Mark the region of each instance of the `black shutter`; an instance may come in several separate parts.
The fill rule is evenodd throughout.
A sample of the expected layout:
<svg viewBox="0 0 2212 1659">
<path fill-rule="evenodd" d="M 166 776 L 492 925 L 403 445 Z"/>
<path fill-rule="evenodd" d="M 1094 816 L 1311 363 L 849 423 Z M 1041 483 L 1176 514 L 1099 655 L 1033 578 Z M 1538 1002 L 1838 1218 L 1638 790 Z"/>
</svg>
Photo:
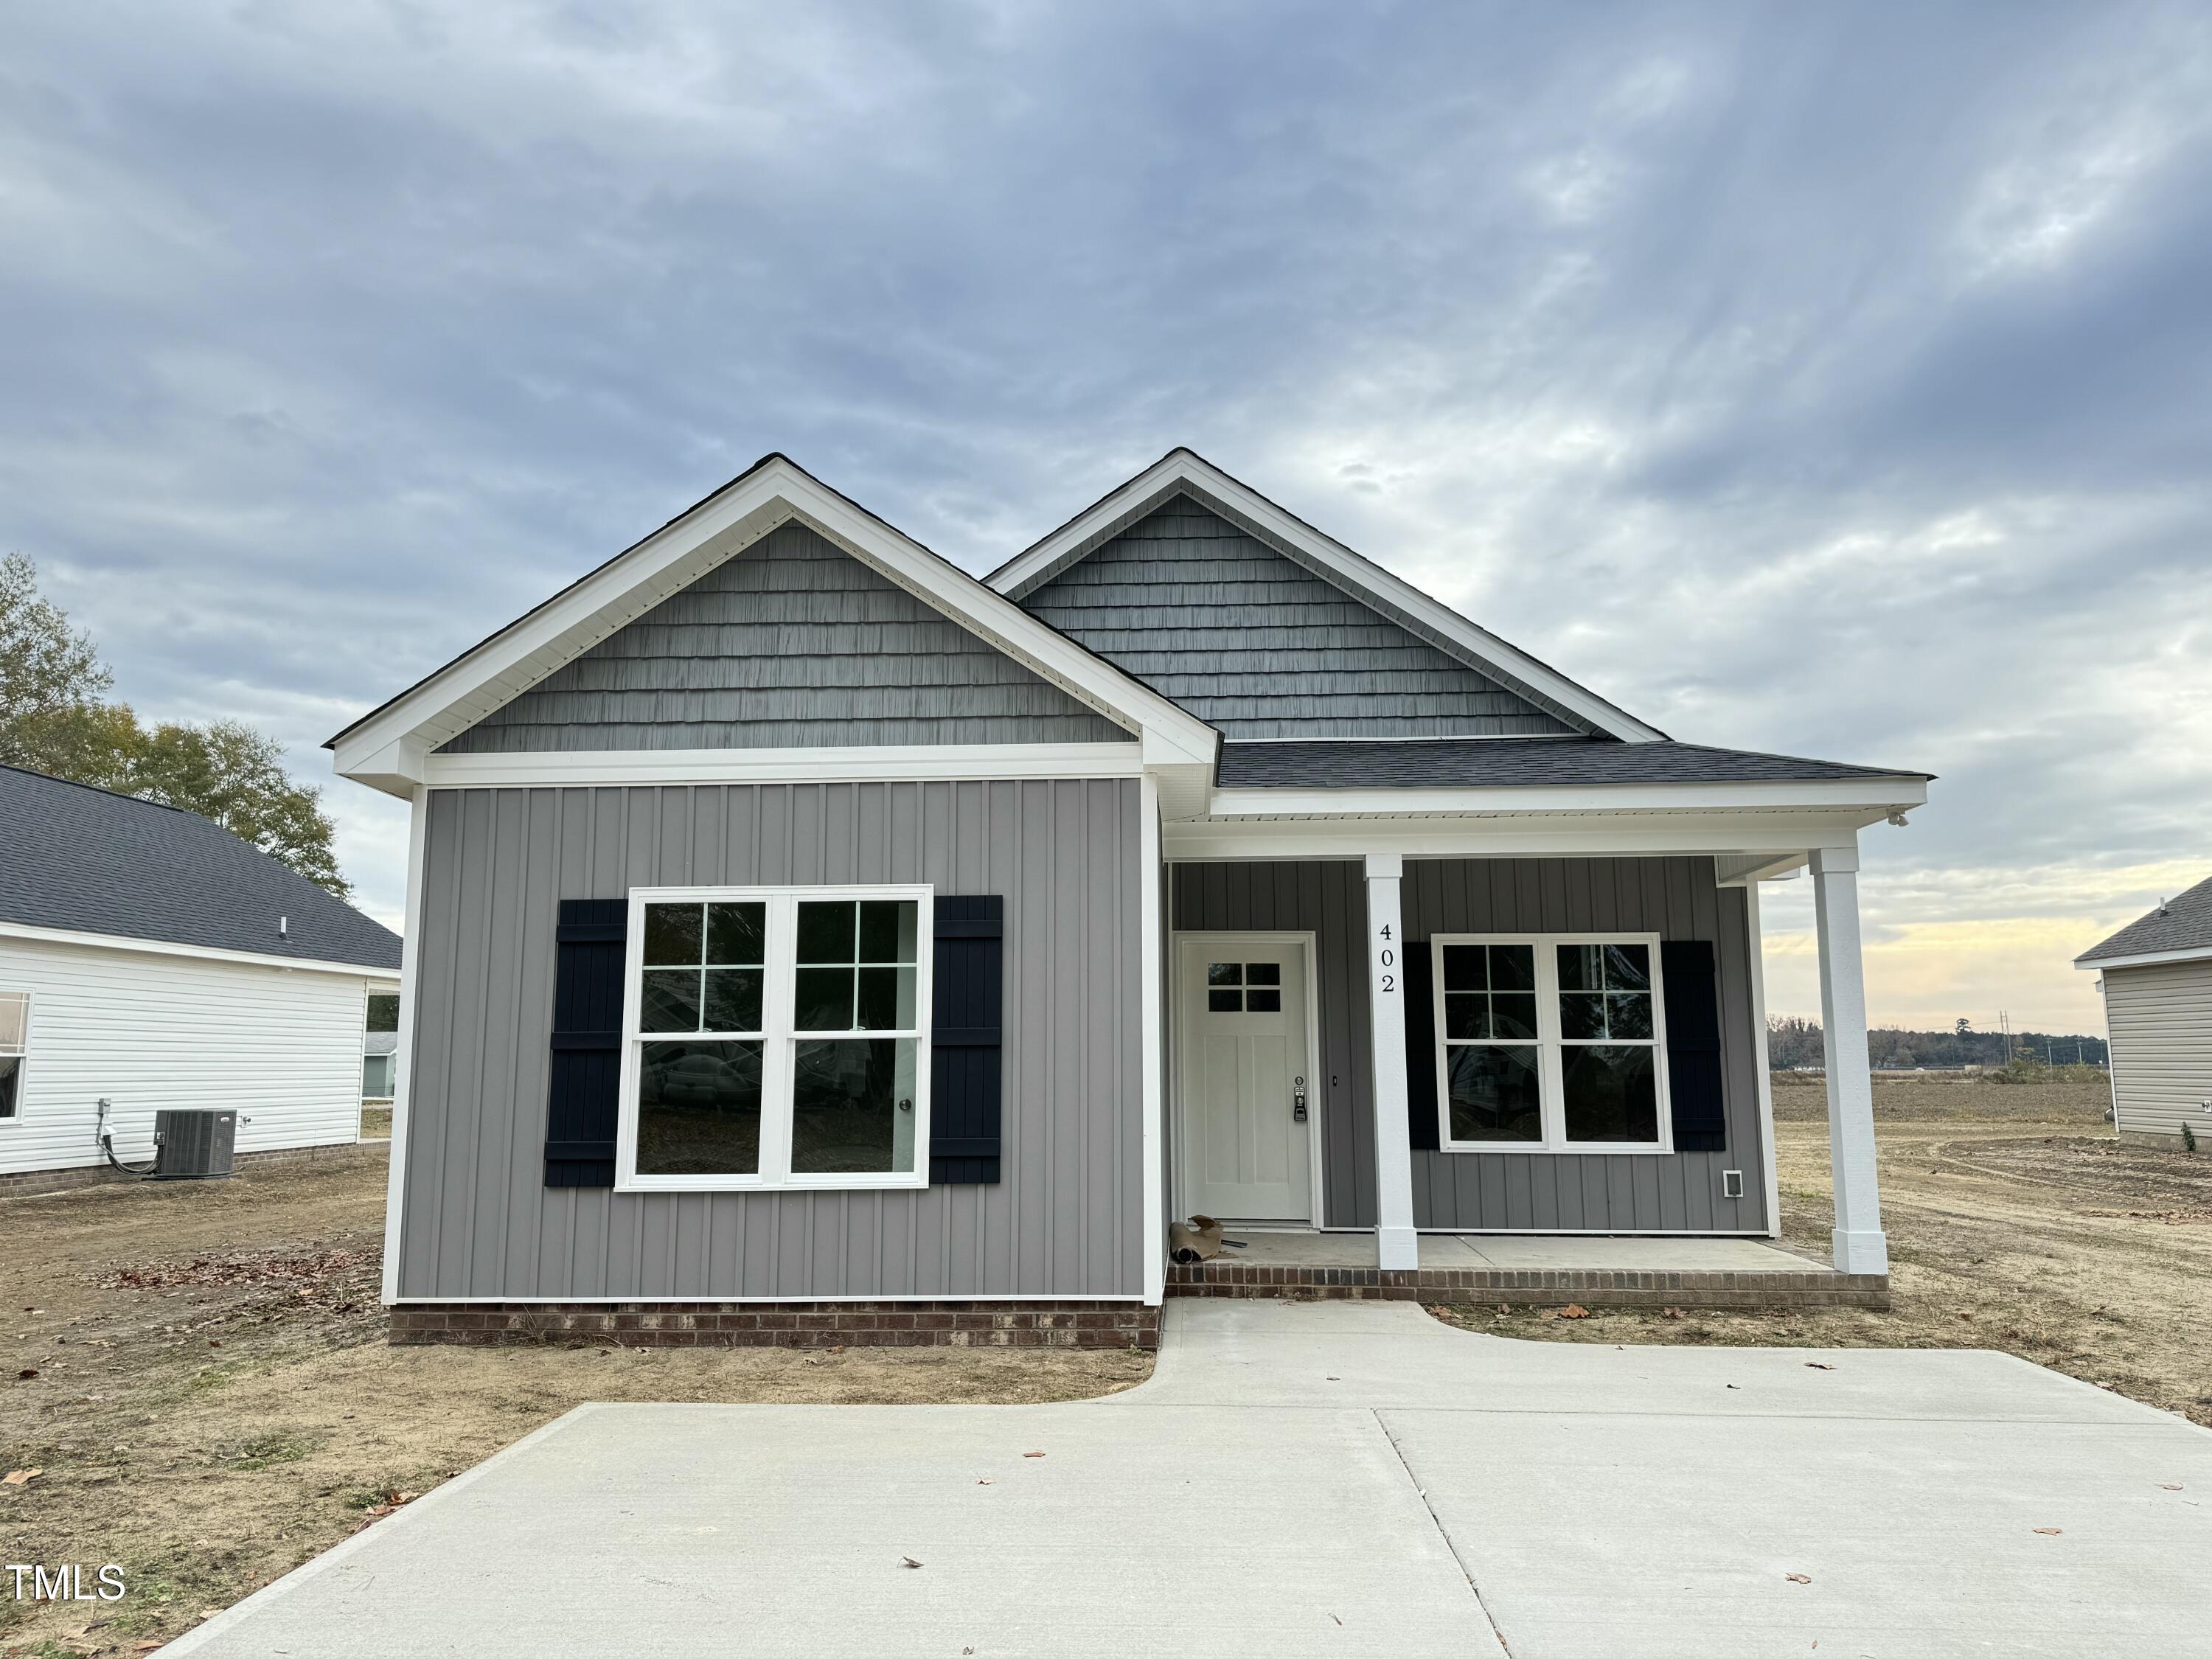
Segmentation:
<svg viewBox="0 0 2212 1659">
<path fill-rule="evenodd" d="M 1726 1127 L 1717 981 L 1713 948 L 1708 940 L 1662 941 L 1660 955 L 1667 1031 L 1668 1072 L 1675 1150 L 1682 1152 L 1725 1152 Z"/>
<path fill-rule="evenodd" d="M 1002 967 L 1004 900 L 1000 896 L 939 896 L 934 899 L 932 1033 L 930 1176 L 931 1184 L 996 1184 L 1000 1181 Z"/>
<path fill-rule="evenodd" d="M 549 1188 L 610 1188 L 614 1185 L 628 901 L 617 900 L 562 901 L 559 906 L 544 1183 Z"/>
<path fill-rule="evenodd" d="M 1406 1039 L 1409 1146 L 1416 1150 L 1440 1148 L 1437 1088 L 1437 1060 L 1432 988 L 1434 969 L 1430 940 L 1401 940 L 1401 975 Z"/>
</svg>

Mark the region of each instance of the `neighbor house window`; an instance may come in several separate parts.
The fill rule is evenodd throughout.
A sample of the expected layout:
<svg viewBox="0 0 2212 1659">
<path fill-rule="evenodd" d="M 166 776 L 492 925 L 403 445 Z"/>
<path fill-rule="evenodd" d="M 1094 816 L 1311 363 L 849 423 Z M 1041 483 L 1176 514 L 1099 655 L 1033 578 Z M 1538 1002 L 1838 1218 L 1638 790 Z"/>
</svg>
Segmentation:
<svg viewBox="0 0 2212 1659">
<path fill-rule="evenodd" d="M 362 1098 L 367 1101 L 386 1102 L 393 1099 L 393 1082 L 396 1055 L 387 1053 L 365 1055 L 363 1065 Z"/>
<path fill-rule="evenodd" d="M 647 1188 L 897 1186 L 926 1185 L 927 1038 L 925 1025 L 930 896 L 927 888 L 640 890 L 632 894 L 618 1182 Z"/>
<path fill-rule="evenodd" d="M 28 993 L 0 991 L 0 1121 L 12 1121 L 18 1116 L 21 1107 L 21 1079 L 27 1045 L 29 997 Z"/>
<path fill-rule="evenodd" d="M 1670 1138 L 1665 1097 L 1662 999 L 1656 936 L 1542 935 L 1504 937 L 1437 936 L 1432 941 L 1441 1145 L 1449 1149 L 1510 1151 L 1667 1151 Z"/>
</svg>

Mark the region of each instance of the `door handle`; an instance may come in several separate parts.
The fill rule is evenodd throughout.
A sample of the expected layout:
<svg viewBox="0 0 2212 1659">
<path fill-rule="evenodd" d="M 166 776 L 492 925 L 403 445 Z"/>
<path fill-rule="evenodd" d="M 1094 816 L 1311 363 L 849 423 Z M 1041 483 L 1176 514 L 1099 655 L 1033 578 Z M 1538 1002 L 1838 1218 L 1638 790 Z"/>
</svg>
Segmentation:
<svg viewBox="0 0 2212 1659">
<path fill-rule="evenodd" d="M 1301 1075 L 1293 1079 L 1293 1121 L 1298 1122 L 1308 1121 L 1308 1096 L 1305 1079 Z"/>
</svg>

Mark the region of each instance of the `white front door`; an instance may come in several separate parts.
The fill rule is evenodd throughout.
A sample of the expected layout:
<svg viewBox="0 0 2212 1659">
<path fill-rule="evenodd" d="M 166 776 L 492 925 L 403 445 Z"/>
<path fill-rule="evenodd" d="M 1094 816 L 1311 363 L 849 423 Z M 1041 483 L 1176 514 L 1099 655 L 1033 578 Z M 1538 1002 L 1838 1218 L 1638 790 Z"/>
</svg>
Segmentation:
<svg viewBox="0 0 2212 1659">
<path fill-rule="evenodd" d="M 1182 939 L 1178 956 L 1182 1198 L 1185 1211 L 1230 1220 L 1313 1221 L 1311 1112 L 1318 1109 L 1319 1091 L 1310 1087 L 1310 1021 L 1304 946 L 1297 941 L 1210 935 Z"/>
</svg>

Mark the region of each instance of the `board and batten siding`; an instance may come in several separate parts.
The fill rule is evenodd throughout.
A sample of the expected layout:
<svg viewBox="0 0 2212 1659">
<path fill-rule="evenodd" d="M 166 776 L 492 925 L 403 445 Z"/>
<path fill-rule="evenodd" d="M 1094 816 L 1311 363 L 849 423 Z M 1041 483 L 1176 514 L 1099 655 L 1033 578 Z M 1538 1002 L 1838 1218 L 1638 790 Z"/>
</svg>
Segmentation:
<svg viewBox="0 0 2212 1659">
<path fill-rule="evenodd" d="M 2179 1137 L 2185 1122 L 2203 1143 L 2212 1144 L 2212 961 L 2197 961 L 2105 969 L 2102 973 L 2118 1131 Z"/>
<path fill-rule="evenodd" d="M 429 799 L 404 1174 L 398 1293 L 401 1299 L 686 1299 L 1140 1296 L 1142 1290 L 1138 781 L 1053 781 L 432 791 Z M 621 898 L 635 886 L 927 882 L 943 895 L 1000 894 L 1006 900 L 1002 1182 L 904 1190 L 653 1194 L 544 1188 L 543 1170 L 557 913 L 562 900 Z"/>
<path fill-rule="evenodd" d="M 1661 1155 L 1413 1152 L 1415 1226 L 1432 1231 L 1765 1232 L 1767 1229 L 1751 988 L 1751 941 L 1743 892 L 1718 886 L 1711 858 L 1406 860 L 1401 890 L 1402 921 L 1408 946 L 1442 933 L 1645 932 L 1713 943 L 1719 991 L 1728 1144 L 1726 1152 Z M 1310 930 L 1316 935 L 1326 1226 L 1368 1227 L 1376 1224 L 1374 1120 L 1366 980 L 1364 874 L 1358 861 L 1179 864 L 1173 869 L 1174 922 L 1177 930 Z M 1744 1171 L 1744 1197 L 1721 1197 L 1723 1170 Z"/>
<path fill-rule="evenodd" d="M 445 753 L 507 753 L 1018 743 L 1133 741 L 1127 732 L 804 526 L 788 522 L 648 611 L 442 746 Z"/>
<path fill-rule="evenodd" d="M 235 1151 L 243 1153 L 351 1143 L 359 1139 L 362 1055 L 369 978 L 118 949 L 0 938 L 0 992 L 29 992 L 30 1022 L 17 1115 L 0 1121 L 0 1175 L 86 1167 L 105 1163 L 97 1142 L 98 1100 L 112 1101 L 110 1122 L 118 1158 L 139 1164 L 152 1159 L 155 1114 L 160 1109 L 235 1109 Z"/>
</svg>

